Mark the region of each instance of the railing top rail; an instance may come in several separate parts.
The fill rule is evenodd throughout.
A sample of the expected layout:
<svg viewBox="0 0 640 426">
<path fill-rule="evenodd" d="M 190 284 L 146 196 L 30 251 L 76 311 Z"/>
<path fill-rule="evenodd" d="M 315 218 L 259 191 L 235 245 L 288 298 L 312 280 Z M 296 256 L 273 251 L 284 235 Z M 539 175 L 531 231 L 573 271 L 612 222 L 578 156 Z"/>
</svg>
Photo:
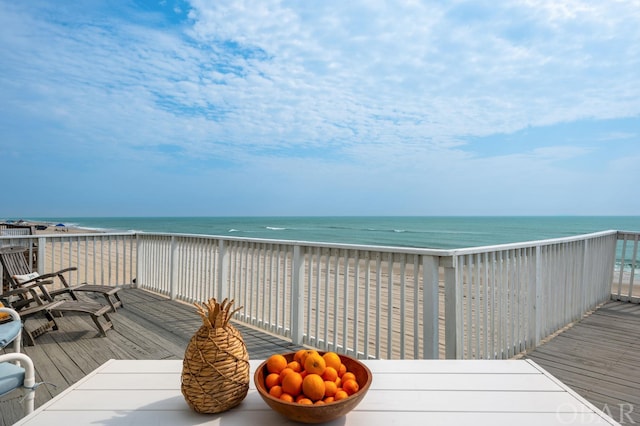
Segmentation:
<svg viewBox="0 0 640 426">
<path fill-rule="evenodd" d="M 0 236 L 0 239 L 36 239 L 43 237 L 50 238 L 66 239 L 78 237 L 93 237 L 116 236 L 129 236 L 136 235 L 136 232 L 132 231 L 126 231 L 124 232 L 113 232 L 105 233 L 101 232 L 97 233 L 96 232 L 84 233 L 60 233 L 25 235 L 16 235 Z"/>
<path fill-rule="evenodd" d="M 621 230 L 623 231 L 618 231 L 618 238 L 627 238 L 632 237 L 630 238 L 635 238 L 635 236 L 639 236 L 640 234 L 640 232 L 636 231 L 627 231 Z"/>
<path fill-rule="evenodd" d="M 344 249 L 349 250 L 372 251 L 376 252 L 423 255 L 445 257 L 526 248 L 570 242 L 601 237 L 611 235 L 616 235 L 620 238 L 638 235 L 639 232 L 608 230 L 587 234 L 540 240 L 495 245 L 452 249 L 437 249 L 409 247 L 353 244 L 305 241 L 301 240 L 286 240 L 253 238 L 181 233 L 166 233 L 131 231 L 121 232 L 97 233 L 47 234 L 15 236 L 0 236 L 0 240 L 35 239 L 42 237 L 54 239 L 62 239 L 92 237 L 129 236 L 150 236 L 196 238 L 213 240 L 238 241 L 250 243 L 295 246 Z"/>
<path fill-rule="evenodd" d="M 557 244 L 597 238 L 610 235 L 617 235 L 619 231 L 611 230 L 573 236 L 548 239 L 514 243 L 476 247 L 464 248 L 451 250 L 451 255 L 464 255 L 488 252 L 496 251 L 500 251 L 549 245 Z"/>
<path fill-rule="evenodd" d="M 212 235 L 192 234 L 162 233 L 138 232 L 137 234 L 143 236 L 152 236 L 154 235 L 172 237 L 170 236 L 192 238 L 194 237 L 208 239 L 230 241 L 239 241 L 262 244 L 272 244 L 294 246 L 316 247 L 329 248 L 336 248 L 352 250 L 387 252 L 437 256 L 450 256 L 452 250 L 394 246 L 366 245 L 338 243 L 320 242 L 316 242 L 296 240 L 262 239 L 258 238 L 232 237 Z"/>
</svg>

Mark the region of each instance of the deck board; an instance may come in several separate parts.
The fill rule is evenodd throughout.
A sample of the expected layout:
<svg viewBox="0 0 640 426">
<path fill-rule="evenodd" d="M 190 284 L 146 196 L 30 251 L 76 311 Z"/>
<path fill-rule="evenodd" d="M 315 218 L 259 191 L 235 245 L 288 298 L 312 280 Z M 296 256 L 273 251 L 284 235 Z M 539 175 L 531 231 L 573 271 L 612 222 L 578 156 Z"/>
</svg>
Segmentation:
<svg viewBox="0 0 640 426">
<path fill-rule="evenodd" d="M 192 306 L 169 300 L 162 296 L 137 289 L 125 289 L 122 296 L 125 306 L 112 315 L 115 329 L 107 331 L 107 337 L 101 337 L 88 315 L 68 314 L 59 320 L 60 330 L 50 332 L 38 338 L 36 346 L 27 347 L 23 350 L 34 359 L 38 380 L 54 384 L 58 387 L 41 386 L 36 393 L 36 406 L 41 405 L 109 359 L 182 359 L 189 340 L 202 322 Z M 640 423 L 640 317 L 640 305 L 620 302 L 611 302 L 530 353 L 526 355 L 576 391 L 597 407 L 604 410 L 623 424 Z M 251 359 L 262 359 L 275 352 L 293 351 L 300 348 L 276 336 L 248 327 L 235 324 L 242 331 Z M 0 399 L 2 414 L 0 425 L 10 425 L 21 417 L 21 411 L 14 396 L 10 395 Z"/>
<path fill-rule="evenodd" d="M 611 415 L 614 419 L 623 424 L 640 423 L 640 305 L 621 302 L 609 302 L 584 319 L 526 355 L 600 409 Z"/>
</svg>

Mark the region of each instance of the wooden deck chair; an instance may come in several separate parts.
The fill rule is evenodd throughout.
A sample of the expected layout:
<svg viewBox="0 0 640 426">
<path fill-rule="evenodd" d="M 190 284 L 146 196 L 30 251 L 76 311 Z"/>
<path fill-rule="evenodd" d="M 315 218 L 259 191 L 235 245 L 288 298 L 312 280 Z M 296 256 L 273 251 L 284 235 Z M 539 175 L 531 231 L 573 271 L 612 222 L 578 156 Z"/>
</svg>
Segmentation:
<svg viewBox="0 0 640 426">
<path fill-rule="evenodd" d="M 23 291 L 12 307 L 20 312 L 31 307 L 48 302 L 53 304 L 49 310 L 53 316 L 67 312 L 83 313 L 91 316 L 92 320 L 102 335 L 106 337 L 106 331 L 114 327 L 108 313 L 116 307 L 111 304 L 105 305 L 91 301 L 79 301 L 72 288 L 65 289 L 75 300 L 56 300 L 46 287 L 55 284 L 52 279 L 44 279 L 57 274 L 48 274 L 43 276 L 32 277 L 26 280 L 21 279 L 15 275 L 10 275 L 10 281 L 13 291 L 29 289 L 28 293 Z M 17 267 L 23 267 L 27 263 L 19 250 L 0 249 L 0 261 L 4 269 L 5 276 L 15 271 L 21 271 L 25 269 L 13 269 Z M 99 318 L 103 318 L 102 323 Z M 38 289 L 39 293 L 34 290 Z"/>
<path fill-rule="evenodd" d="M 22 246 L 27 260 L 32 262 L 33 267 L 35 268 L 37 264 L 37 239 L 21 238 L 35 234 L 34 227 L 21 225 L 1 223 L 0 224 L 0 247 Z M 2 291 L 11 288 L 6 278 L 4 278 L 4 273 L 0 280 L 2 283 Z M 31 250 L 29 250 L 30 244 L 31 246 Z"/>
<path fill-rule="evenodd" d="M 75 292 L 87 292 L 101 294 L 109 305 L 114 313 L 117 307 L 122 307 L 123 304 L 118 293 L 121 288 L 102 285 L 95 285 L 84 283 L 77 285 L 71 286 L 65 277 L 65 273 L 77 270 L 75 267 L 66 268 L 56 272 L 44 274 L 40 274 L 37 272 L 32 272 L 24 256 L 25 252 L 24 248 L 20 247 L 8 247 L 0 249 L 0 260 L 12 287 L 16 288 L 21 284 L 28 284 L 34 282 L 41 282 L 51 280 L 55 278 L 59 280 L 61 285 L 59 288 L 48 290 L 49 295 L 53 298 L 61 294 L 69 294 L 73 300 L 79 300 Z"/>
<path fill-rule="evenodd" d="M 25 319 L 42 311 L 50 322 L 31 331 L 25 330 L 26 339 L 31 345 L 35 345 L 35 338 L 42 334 L 50 329 L 58 330 L 58 325 L 54 316 L 66 313 L 77 313 L 88 314 L 102 336 L 106 337 L 106 331 L 114 327 L 109 314 L 112 308 L 110 306 L 90 301 L 62 300 L 54 300 L 48 293 L 46 286 L 53 283 L 49 281 L 41 281 L 35 283 L 27 284 L 4 293 L 0 297 L 5 305 L 15 310 Z M 18 295 L 17 300 L 11 301 Z M 40 292 L 35 291 L 36 287 Z"/>
<path fill-rule="evenodd" d="M 10 290 L 0 294 L 0 307 L 6 307 L 12 309 L 18 313 L 23 324 L 22 331 L 25 343 L 31 345 L 35 345 L 35 339 L 49 330 L 58 330 L 58 325 L 50 309 L 60 306 L 63 302 L 59 301 L 53 302 L 47 301 L 43 301 L 35 290 L 39 286 L 33 283 L 32 285 L 17 289 Z M 41 321 L 39 326 L 34 329 L 26 328 L 27 320 L 39 316 L 45 318 L 45 323 Z M 0 317 L 0 324 L 6 318 Z"/>
</svg>

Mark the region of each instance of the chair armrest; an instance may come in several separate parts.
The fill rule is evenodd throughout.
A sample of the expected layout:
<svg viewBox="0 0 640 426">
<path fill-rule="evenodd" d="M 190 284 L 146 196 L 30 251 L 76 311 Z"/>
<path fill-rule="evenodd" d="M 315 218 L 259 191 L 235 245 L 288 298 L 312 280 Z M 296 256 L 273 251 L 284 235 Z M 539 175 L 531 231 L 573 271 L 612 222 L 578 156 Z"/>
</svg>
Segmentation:
<svg viewBox="0 0 640 426">
<path fill-rule="evenodd" d="M 42 283 L 34 283 L 29 285 L 23 285 L 19 288 L 9 290 L 2 293 L 1 296 L 5 298 L 9 296 L 21 295 L 27 293 L 31 293 L 32 297 L 37 304 L 43 305 L 43 301 L 35 290 L 35 288 L 40 288 L 48 302 L 53 300 L 44 286 L 42 286 Z M 48 285 L 53 282 L 47 282 Z"/>
<path fill-rule="evenodd" d="M 13 289 L 3 292 L 1 296 L 4 297 L 10 296 L 19 295 L 30 292 L 34 287 L 38 287 L 37 283 L 32 285 L 20 287 L 20 288 Z"/>
<path fill-rule="evenodd" d="M 51 273 L 44 274 L 39 276 L 38 278 L 41 279 L 53 278 L 63 274 L 70 271 L 76 271 L 78 267 L 69 267 L 64 269 Z"/>
<path fill-rule="evenodd" d="M 9 314 L 12 318 L 13 320 L 17 321 L 21 321 L 21 319 L 18 313 L 13 309 L 6 307 L 0 307 L 0 313 L 4 313 Z"/>
<path fill-rule="evenodd" d="M 22 286 L 26 284 L 32 283 L 41 284 L 52 284 L 54 280 L 49 280 L 43 279 L 43 276 L 39 276 L 29 280 L 21 282 L 17 282 L 17 279 L 16 281 L 18 285 Z M 54 278 L 57 275 L 53 275 Z M 44 278 L 48 278 L 50 277 L 46 277 Z"/>
<path fill-rule="evenodd" d="M 12 320 L 7 322 L 6 318 L 1 319 L 0 330 L 0 347 L 5 348 L 13 342 L 13 352 L 20 352 L 21 338 L 23 327 L 21 318 L 18 312 L 11 308 L 5 307 L 0 307 L 0 312 L 8 315 Z"/>
<path fill-rule="evenodd" d="M 30 357 L 23 353 L 8 353 L 0 355 L 0 362 L 18 362 L 20 366 L 25 369 L 25 373 L 23 386 L 28 389 L 32 389 L 35 384 L 35 371 L 33 362 Z"/>
</svg>

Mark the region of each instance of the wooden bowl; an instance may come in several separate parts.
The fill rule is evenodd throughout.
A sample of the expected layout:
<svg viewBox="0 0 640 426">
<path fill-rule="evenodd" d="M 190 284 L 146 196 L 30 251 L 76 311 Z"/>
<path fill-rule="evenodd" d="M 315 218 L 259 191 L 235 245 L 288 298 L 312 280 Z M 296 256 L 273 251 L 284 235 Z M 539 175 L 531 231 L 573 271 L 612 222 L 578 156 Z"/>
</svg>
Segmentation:
<svg viewBox="0 0 640 426">
<path fill-rule="evenodd" d="M 345 415 L 358 405 L 367 392 L 372 381 L 372 374 L 368 367 L 356 359 L 348 356 L 339 354 L 343 364 L 348 368 L 346 369 L 354 374 L 359 385 L 359 390 L 348 398 L 323 405 L 306 405 L 288 402 L 281 400 L 270 395 L 265 385 L 265 378 L 268 374 L 268 372 L 265 361 L 258 367 L 254 375 L 254 383 L 260 395 L 267 404 L 274 410 L 290 420 L 305 423 L 318 423 L 327 422 L 336 419 Z M 283 354 L 288 362 L 292 361 L 295 353 L 287 353 Z M 318 351 L 321 355 L 325 353 Z"/>
</svg>

